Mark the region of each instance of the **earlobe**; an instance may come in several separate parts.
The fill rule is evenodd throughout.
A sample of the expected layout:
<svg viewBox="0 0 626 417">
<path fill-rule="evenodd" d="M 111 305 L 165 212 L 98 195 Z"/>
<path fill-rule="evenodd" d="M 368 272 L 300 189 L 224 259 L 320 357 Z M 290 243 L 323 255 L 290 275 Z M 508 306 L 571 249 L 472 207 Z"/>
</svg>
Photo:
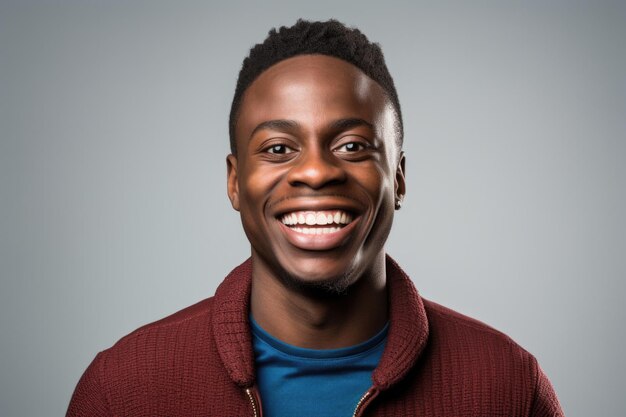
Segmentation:
<svg viewBox="0 0 626 417">
<path fill-rule="evenodd" d="M 406 190 L 405 175 L 405 154 L 401 150 L 400 154 L 395 176 L 394 186 L 395 196 L 395 209 L 398 210 L 400 209 L 405 195 Z"/>
<path fill-rule="evenodd" d="M 238 186 L 237 163 L 237 158 L 233 154 L 229 154 L 226 159 L 227 165 L 227 192 L 232 206 L 235 210 L 239 211 L 239 193 Z"/>
</svg>

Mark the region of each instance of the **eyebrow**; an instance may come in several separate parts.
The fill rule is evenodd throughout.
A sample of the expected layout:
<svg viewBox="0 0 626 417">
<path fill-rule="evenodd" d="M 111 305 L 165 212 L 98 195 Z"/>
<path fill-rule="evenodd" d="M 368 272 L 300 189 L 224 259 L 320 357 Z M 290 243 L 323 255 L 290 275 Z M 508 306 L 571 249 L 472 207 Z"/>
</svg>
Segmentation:
<svg viewBox="0 0 626 417">
<path fill-rule="evenodd" d="M 271 120 L 265 121 L 257 125 L 250 134 L 250 138 L 253 138 L 254 134 L 261 130 L 267 129 L 272 130 L 283 130 L 281 131 L 297 129 L 299 125 L 296 121 L 292 120 L 282 119 L 277 119 L 275 120 Z"/>
<path fill-rule="evenodd" d="M 257 125 L 250 134 L 251 139 L 258 131 L 266 129 L 273 130 L 285 131 L 297 129 L 301 126 L 299 123 L 293 120 L 283 119 L 277 119 L 265 121 Z M 329 126 L 330 129 L 336 131 L 345 130 L 360 126 L 366 126 L 375 131 L 375 129 L 373 124 L 361 118 L 344 118 L 333 121 Z"/>
<path fill-rule="evenodd" d="M 363 119 L 359 118 L 346 118 L 344 119 L 340 119 L 335 121 L 330 125 L 331 129 L 336 130 L 346 130 L 355 127 L 362 126 L 366 126 L 375 131 L 375 129 L 373 124 Z"/>
</svg>

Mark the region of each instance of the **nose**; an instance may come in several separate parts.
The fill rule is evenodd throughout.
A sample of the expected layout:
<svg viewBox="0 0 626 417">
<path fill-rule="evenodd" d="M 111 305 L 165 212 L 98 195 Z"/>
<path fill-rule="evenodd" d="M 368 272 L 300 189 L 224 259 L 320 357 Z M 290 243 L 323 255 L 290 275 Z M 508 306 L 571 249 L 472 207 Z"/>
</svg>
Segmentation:
<svg viewBox="0 0 626 417">
<path fill-rule="evenodd" d="M 309 149 L 300 154 L 294 163 L 288 174 L 288 181 L 293 186 L 306 186 L 315 189 L 319 189 L 325 186 L 339 184 L 346 180 L 346 173 L 344 169 L 332 154 L 327 154 L 323 149 Z"/>
</svg>

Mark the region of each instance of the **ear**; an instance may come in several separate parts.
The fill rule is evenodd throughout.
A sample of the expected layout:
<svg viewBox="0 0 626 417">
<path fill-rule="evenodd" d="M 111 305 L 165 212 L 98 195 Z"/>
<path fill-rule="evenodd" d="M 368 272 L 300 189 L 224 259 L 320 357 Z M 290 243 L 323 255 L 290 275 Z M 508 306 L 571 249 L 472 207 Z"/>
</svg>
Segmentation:
<svg viewBox="0 0 626 417">
<path fill-rule="evenodd" d="M 406 192 L 405 173 L 405 155 L 403 151 L 401 151 L 400 154 L 396 171 L 394 184 L 395 200 L 396 204 L 395 205 L 397 211 L 400 208 Z"/>
<path fill-rule="evenodd" d="M 240 207 L 239 202 L 239 189 L 238 185 L 237 162 L 238 164 L 237 158 L 233 154 L 229 154 L 226 159 L 227 165 L 227 192 L 232 206 L 235 210 L 239 211 Z"/>
</svg>

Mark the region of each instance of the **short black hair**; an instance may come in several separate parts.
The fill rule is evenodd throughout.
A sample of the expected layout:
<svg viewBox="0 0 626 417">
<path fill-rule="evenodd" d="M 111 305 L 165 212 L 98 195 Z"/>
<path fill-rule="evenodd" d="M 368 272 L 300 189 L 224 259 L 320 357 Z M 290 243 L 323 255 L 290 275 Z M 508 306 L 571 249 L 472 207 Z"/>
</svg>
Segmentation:
<svg viewBox="0 0 626 417">
<path fill-rule="evenodd" d="M 384 56 L 379 44 L 371 42 L 358 28 L 350 28 L 338 21 L 333 19 L 324 22 L 299 19 L 292 27 L 281 26 L 278 30 L 274 28 L 270 30 L 265 40 L 251 48 L 249 54 L 244 60 L 237 81 L 229 118 L 229 131 L 231 152 L 236 155 L 235 127 L 244 92 L 260 74 L 278 62 L 298 55 L 317 54 L 332 56 L 348 62 L 354 65 L 379 84 L 386 93 L 392 104 L 396 113 L 396 129 L 398 145 L 401 149 L 403 137 L 403 125 L 399 101 L 393 80 L 385 63 Z"/>
</svg>

